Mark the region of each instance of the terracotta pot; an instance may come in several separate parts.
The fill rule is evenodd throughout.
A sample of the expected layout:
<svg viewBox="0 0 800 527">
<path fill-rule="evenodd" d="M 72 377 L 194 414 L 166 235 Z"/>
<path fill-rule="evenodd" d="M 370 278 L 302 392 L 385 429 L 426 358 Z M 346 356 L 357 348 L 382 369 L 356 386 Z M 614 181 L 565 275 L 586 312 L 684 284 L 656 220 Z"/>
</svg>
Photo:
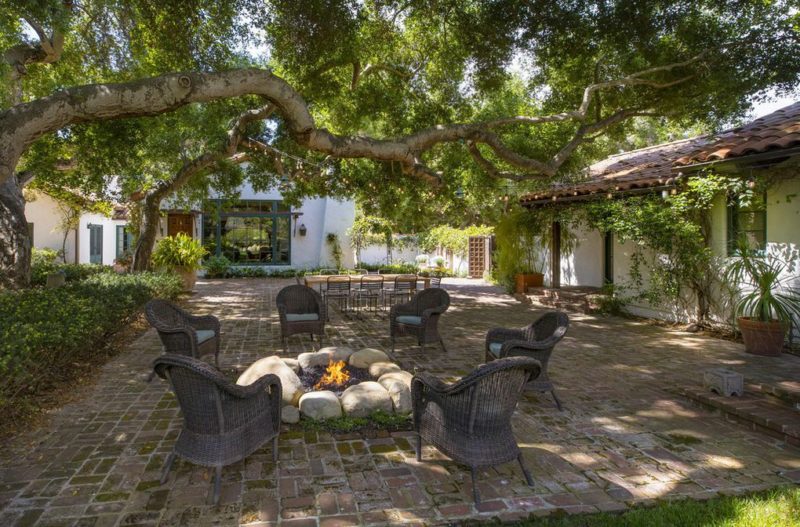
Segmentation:
<svg viewBox="0 0 800 527">
<path fill-rule="evenodd" d="M 182 278 L 184 286 L 184 291 L 192 291 L 194 286 L 196 282 L 197 274 L 197 270 L 181 266 L 179 266 L 174 269 L 177 274 Z"/>
<path fill-rule="evenodd" d="M 752 354 L 767 356 L 779 356 L 782 351 L 786 329 L 780 321 L 774 320 L 767 322 L 760 321 L 749 317 L 739 317 L 737 320 L 745 346 L 745 351 Z"/>
<path fill-rule="evenodd" d="M 544 275 L 541 273 L 520 273 L 515 275 L 515 292 L 519 294 L 526 294 L 528 287 L 543 287 Z"/>
</svg>

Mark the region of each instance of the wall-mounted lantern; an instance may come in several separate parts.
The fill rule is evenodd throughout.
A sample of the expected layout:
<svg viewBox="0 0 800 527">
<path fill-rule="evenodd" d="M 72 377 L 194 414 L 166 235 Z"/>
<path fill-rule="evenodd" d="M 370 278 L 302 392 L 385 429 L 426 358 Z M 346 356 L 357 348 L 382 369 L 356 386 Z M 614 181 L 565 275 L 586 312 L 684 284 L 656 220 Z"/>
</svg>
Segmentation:
<svg viewBox="0 0 800 527">
<path fill-rule="evenodd" d="M 303 224 L 302 223 L 299 227 L 299 232 L 300 236 L 306 236 L 307 232 L 307 229 L 305 225 Z"/>
</svg>

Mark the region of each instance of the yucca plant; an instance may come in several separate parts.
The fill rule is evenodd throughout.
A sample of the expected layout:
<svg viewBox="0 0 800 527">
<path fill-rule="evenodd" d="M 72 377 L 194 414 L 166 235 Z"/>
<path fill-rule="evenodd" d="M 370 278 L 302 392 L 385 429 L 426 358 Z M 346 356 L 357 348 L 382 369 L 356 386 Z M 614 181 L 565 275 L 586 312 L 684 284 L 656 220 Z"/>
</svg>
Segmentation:
<svg viewBox="0 0 800 527">
<path fill-rule="evenodd" d="M 152 255 L 152 259 L 154 264 L 159 267 L 174 268 L 181 267 L 191 271 L 195 271 L 201 267 L 201 259 L 207 254 L 207 250 L 204 248 L 199 240 L 195 240 L 183 233 L 181 233 L 175 236 L 163 238 L 158 244 Z"/>
<path fill-rule="evenodd" d="M 742 241 L 738 245 L 737 254 L 726 270 L 725 277 L 727 281 L 743 291 L 735 303 L 735 313 L 740 317 L 738 321 L 747 351 L 755 353 L 773 355 L 780 353 L 786 329 L 794 317 L 800 318 L 800 292 L 788 284 L 789 274 L 785 272 L 790 263 L 770 254 L 762 255 Z"/>
<path fill-rule="evenodd" d="M 764 322 L 775 320 L 788 323 L 793 316 L 800 316 L 800 292 L 788 285 L 788 274 L 784 273 L 789 264 L 773 255 L 762 255 L 740 242 L 736 256 L 726 270 L 727 282 L 744 286 L 746 292 L 737 300 L 735 310 L 737 315 L 749 317 Z"/>
</svg>

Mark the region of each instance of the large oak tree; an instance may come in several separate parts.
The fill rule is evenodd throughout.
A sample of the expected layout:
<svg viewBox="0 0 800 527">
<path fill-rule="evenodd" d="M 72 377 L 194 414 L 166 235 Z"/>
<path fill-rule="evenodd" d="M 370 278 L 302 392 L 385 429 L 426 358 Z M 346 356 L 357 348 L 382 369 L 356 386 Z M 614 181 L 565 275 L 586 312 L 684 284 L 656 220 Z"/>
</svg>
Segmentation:
<svg viewBox="0 0 800 527">
<path fill-rule="evenodd" d="M 796 7 L 789 2 L 614 2 L 570 3 L 551 1 L 291 1 L 184 2 L 164 7 L 149 1 L 32 2 L 28 11 L 0 0 L 0 9 L 14 16 L 1 24 L 0 46 L 5 46 L 5 109 L 0 115 L 0 269 L 4 286 L 25 285 L 30 261 L 21 182 L 39 172 L 56 181 L 69 175 L 41 167 L 49 149 L 33 145 L 99 130 L 94 123 L 162 115 L 192 105 L 242 97 L 241 105 L 218 128 L 237 136 L 236 117 L 268 104 L 274 124 L 271 142 L 309 157 L 351 159 L 333 171 L 296 172 L 291 190 L 295 195 L 356 194 L 372 207 L 386 210 L 399 203 L 416 209 L 459 186 L 478 189 L 511 180 L 519 185 L 564 174 L 598 151 L 603 138 L 623 134 L 632 117 L 645 116 L 711 124 L 743 114 L 751 98 L 769 88 L 788 90 L 796 86 L 800 69 Z M 250 151 L 269 150 L 271 145 L 242 133 L 237 139 L 201 148 L 196 156 L 184 159 L 164 180 L 188 181 L 195 172 L 179 172 L 197 160 L 205 173 L 237 155 L 243 143 Z M 67 168 L 90 158 L 89 152 L 74 148 Z M 52 152 L 61 150 L 54 144 L 48 159 L 65 166 Z M 251 42 L 252 35 L 264 35 L 264 42 Z M 176 189 L 160 182 L 151 188 Z M 253 51 L 268 50 L 269 58 Z M 186 137 L 191 144 L 203 138 Z"/>
</svg>

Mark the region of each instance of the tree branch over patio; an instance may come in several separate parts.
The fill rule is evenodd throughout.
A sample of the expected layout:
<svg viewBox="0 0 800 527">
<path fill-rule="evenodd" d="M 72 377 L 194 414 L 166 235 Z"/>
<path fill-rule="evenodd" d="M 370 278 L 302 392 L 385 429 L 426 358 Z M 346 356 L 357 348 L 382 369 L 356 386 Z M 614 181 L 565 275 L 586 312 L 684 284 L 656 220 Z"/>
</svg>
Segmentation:
<svg viewBox="0 0 800 527">
<path fill-rule="evenodd" d="M 381 161 L 395 161 L 402 165 L 405 173 L 431 179 L 432 173 L 421 160 L 421 154 L 442 143 L 466 140 L 486 143 L 505 161 L 516 167 L 551 177 L 575 147 L 563 151 L 548 163 L 526 158 L 504 147 L 498 137 L 487 131 L 501 126 L 516 125 L 531 125 L 559 121 L 574 121 L 582 124 L 575 136 L 597 131 L 638 113 L 633 110 L 619 110 L 610 117 L 594 123 L 585 123 L 594 94 L 606 89 L 644 85 L 656 89 L 661 89 L 685 82 L 692 77 L 685 75 L 671 81 L 662 82 L 641 78 L 645 73 L 668 72 L 700 62 L 700 55 L 690 60 L 653 68 L 619 79 L 590 85 L 586 89 L 580 106 L 574 111 L 544 116 L 519 116 L 469 124 L 444 124 L 395 139 L 376 139 L 368 136 L 338 135 L 317 127 L 304 98 L 287 83 L 267 70 L 249 68 L 216 73 L 194 73 L 174 74 L 117 84 L 88 85 L 64 90 L 51 96 L 15 106 L 0 114 L 0 182 L 5 181 L 13 172 L 20 157 L 31 143 L 43 135 L 76 123 L 162 114 L 191 103 L 208 101 L 251 94 L 261 95 L 275 105 L 285 122 L 294 140 L 303 147 L 338 158 L 366 158 Z"/>
</svg>

